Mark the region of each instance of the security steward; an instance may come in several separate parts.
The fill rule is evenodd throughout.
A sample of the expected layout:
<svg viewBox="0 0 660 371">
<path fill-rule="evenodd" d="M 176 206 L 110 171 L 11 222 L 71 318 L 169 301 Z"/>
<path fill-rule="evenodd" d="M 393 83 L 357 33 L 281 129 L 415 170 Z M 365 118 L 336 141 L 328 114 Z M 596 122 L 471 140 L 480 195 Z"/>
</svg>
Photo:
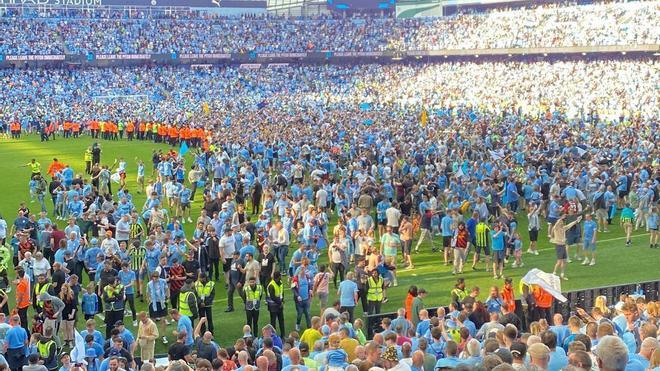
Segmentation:
<svg viewBox="0 0 660 371">
<path fill-rule="evenodd" d="M 40 338 L 37 344 L 37 348 L 42 364 L 49 370 L 56 370 L 59 368 L 58 365 L 57 346 L 55 342 L 52 337 L 52 329 L 46 329 L 44 334 L 40 336 Z"/>
<path fill-rule="evenodd" d="M 199 279 L 194 283 L 194 290 L 198 299 L 199 318 L 206 318 L 206 323 L 202 325 L 201 329 L 202 333 L 206 331 L 206 324 L 208 324 L 208 331 L 213 332 L 214 330 L 212 315 L 212 307 L 215 295 L 215 282 L 208 279 L 208 275 L 204 272 L 199 275 Z"/>
<path fill-rule="evenodd" d="M 109 339 L 111 336 L 111 331 L 114 327 L 114 324 L 118 321 L 123 320 L 125 305 L 125 293 L 123 285 L 120 283 L 120 279 L 118 277 L 113 280 L 108 285 L 103 288 L 103 298 L 105 313 L 106 335 L 105 337 Z"/>
<path fill-rule="evenodd" d="M 179 294 L 178 305 L 178 310 L 180 314 L 189 317 L 191 322 L 193 328 L 195 319 L 199 318 L 198 307 L 198 302 L 197 297 L 195 293 L 192 288 L 193 281 L 191 278 L 187 278 Z"/>
<path fill-rule="evenodd" d="M 266 302 L 268 306 L 268 310 L 270 315 L 270 323 L 273 328 L 277 328 L 275 322 L 279 322 L 280 337 L 285 337 L 284 318 L 283 307 L 284 309 L 283 290 L 284 286 L 281 279 L 281 275 L 280 271 L 275 271 L 272 278 L 267 287 L 267 291 Z"/>
<path fill-rule="evenodd" d="M 263 297 L 263 287 L 256 282 L 256 277 L 253 276 L 249 278 L 248 283 L 244 288 L 245 308 L 247 324 L 254 330 L 252 331 L 258 331 L 259 327 L 258 324 L 260 304 Z"/>
</svg>

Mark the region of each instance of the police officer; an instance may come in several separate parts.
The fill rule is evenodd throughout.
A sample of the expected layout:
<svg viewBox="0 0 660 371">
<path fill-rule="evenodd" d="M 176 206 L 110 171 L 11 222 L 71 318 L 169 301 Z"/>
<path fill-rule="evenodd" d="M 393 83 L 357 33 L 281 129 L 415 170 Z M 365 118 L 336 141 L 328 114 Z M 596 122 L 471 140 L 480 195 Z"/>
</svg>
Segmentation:
<svg viewBox="0 0 660 371">
<path fill-rule="evenodd" d="M 197 297 L 192 289 L 193 279 L 187 278 L 179 294 L 178 303 L 178 307 L 179 313 L 188 317 L 189 317 L 192 325 L 194 328 L 194 320 L 199 316 L 197 303 Z"/>
<path fill-rule="evenodd" d="M 257 284 L 256 277 L 254 276 L 249 278 L 248 283 L 244 288 L 244 292 L 245 308 L 247 323 L 251 328 L 253 332 L 259 330 L 258 324 L 260 304 L 263 296 L 263 289 L 261 285 Z"/>
<path fill-rule="evenodd" d="M 283 310 L 284 306 L 283 295 L 283 284 L 281 280 L 281 275 L 280 271 L 275 271 L 272 278 L 267 287 L 267 292 L 266 301 L 268 306 L 268 310 L 270 314 L 270 323 L 273 328 L 276 328 L 276 321 L 280 322 L 279 323 L 280 334 L 283 338 L 285 333 L 284 324 L 284 315 Z"/>
<path fill-rule="evenodd" d="M 105 311 L 106 338 L 110 338 L 112 329 L 113 329 L 116 322 L 123 319 L 125 304 L 125 294 L 123 285 L 120 283 L 120 279 L 117 277 L 109 284 L 103 288 L 103 299 Z"/>
<path fill-rule="evenodd" d="M 194 287 L 198 300 L 199 318 L 206 318 L 206 323 L 202 325 L 201 331 L 202 333 L 206 331 L 206 324 L 208 325 L 208 331 L 213 332 L 214 330 L 212 315 L 212 307 L 215 295 L 215 281 L 209 281 L 208 275 L 204 272 L 199 275 L 198 281 L 194 283 Z"/>
</svg>

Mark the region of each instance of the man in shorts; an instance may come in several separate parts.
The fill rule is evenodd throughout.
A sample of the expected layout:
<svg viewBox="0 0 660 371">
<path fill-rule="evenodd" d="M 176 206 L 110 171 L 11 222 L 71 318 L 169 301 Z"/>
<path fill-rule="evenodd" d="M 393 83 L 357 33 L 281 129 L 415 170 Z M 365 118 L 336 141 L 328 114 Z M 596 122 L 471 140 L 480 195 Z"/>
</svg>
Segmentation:
<svg viewBox="0 0 660 371">
<path fill-rule="evenodd" d="M 505 248 L 506 232 L 502 228 L 499 223 L 494 225 L 492 230 L 490 231 L 490 235 L 492 243 L 493 261 L 493 278 L 498 279 L 502 278 L 503 274 L 504 261 L 505 257 Z"/>
<path fill-rule="evenodd" d="M 582 265 L 586 265 L 595 266 L 596 244 L 598 228 L 598 224 L 593 219 L 591 214 L 585 214 L 585 220 L 583 224 L 583 241 L 584 259 Z M 591 254 L 591 262 L 589 257 Z"/>
</svg>

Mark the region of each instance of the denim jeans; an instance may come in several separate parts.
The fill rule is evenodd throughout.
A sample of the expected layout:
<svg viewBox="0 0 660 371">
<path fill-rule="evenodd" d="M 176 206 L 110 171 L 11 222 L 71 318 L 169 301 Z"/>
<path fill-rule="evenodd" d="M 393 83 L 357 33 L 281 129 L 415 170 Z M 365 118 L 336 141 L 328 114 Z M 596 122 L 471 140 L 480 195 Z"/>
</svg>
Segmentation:
<svg viewBox="0 0 660 371">
<path fill-rule="evenodd" d="M 297 315 L 296 323 L 299 327 L 303 315 L 304 314 L 307 327 L 308 328 L 312 327 L 311 326 L 311 321 L 309 309 L 310 309 L 310 299 L 306 299 L 306 300 L 297 301 L 296 303 L 296 307 Z"/>
<path fill-rule="evenodd" d="M 288 255 L 289 246 L 283 245 L 282 245 L 278 247 L 276 252 L 279 265 L 279 271 L 282 272 L 286 272 L 286 259 Z"/>
</svg>

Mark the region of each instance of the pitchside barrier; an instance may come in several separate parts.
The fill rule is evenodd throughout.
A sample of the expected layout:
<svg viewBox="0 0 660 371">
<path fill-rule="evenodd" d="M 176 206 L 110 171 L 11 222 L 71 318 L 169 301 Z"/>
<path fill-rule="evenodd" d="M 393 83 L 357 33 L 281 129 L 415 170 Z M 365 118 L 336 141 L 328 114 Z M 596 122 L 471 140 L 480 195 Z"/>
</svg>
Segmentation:
<svg viewBox="0 0 660 371">
<path fill-rule="evenodd" d="M 656 301 L 660 299 L 660 281 L 650 281 L 646 282 L 594 288 L 580 290 L 563 293 L 568 300 L 564 303 L 554 300 L 551 314 L 560 313 L 566 319 L 575 313 L 577 308 L 585 309 L 589 313 L 596 297 L 601 295 L 607 297 L 607 303 L 612 306 L 617 302 L 621 294 L 636 295 L 643 295 L 648 300 L 652 300 Z M 389 312 L 380 314 L 368 315 L 365 319 L 367 330 L 367 336 L 370 340 L 375 333 L 382 331 L 380 325 L 383 318 L 395 319 L 397 316 L 397 312 Z M 529 331 L 529 324 L 534 320 L 533 315 L 527 306 L 522 304 L 520 299 L 516 299 L 516 312 L 522 323 L 522 331 Z M 430 316 L 435 317 L 437 314 L 437 307 L 427 308 Z M 445 306 L 445 312 L 449 314 L 449 310 Z"/>
</svg>

